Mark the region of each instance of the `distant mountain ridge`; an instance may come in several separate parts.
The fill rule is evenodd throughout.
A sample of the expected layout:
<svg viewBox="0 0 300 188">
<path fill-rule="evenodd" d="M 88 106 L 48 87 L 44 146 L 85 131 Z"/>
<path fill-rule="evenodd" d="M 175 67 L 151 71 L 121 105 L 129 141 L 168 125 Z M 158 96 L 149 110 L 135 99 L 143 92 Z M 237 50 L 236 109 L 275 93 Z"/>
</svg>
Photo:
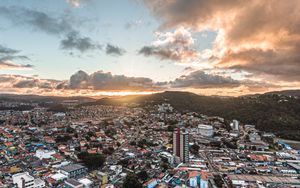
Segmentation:
<svg viewBox="0 0 300 188">
<path fill-rule="evenodd" d="M 260 131 L 273 132 L 284 138 L 300 140 L 300 100 L 299 96 L 300 90 L 290 90 L 286 91 L 271 92 L 263 94 L 235 97 L 202 96 L 193 93 L 185 92 L 169 91 L 148 95 L 141 95 L 118 97 L 104 98 L 97 100 L 87 98 L 88 102 L 81 101 L 83 105 L 127 105 L 144 106 L 165 103 L 169 103 L 177 110 L 181 112 L 188 112 L 192 111 L 211 116 L 218 116 L 223 117 L 228 120 L 236 119 L 246 124 L 255 124 Z M 65 98 L 34 96 L 34 99 L 43 101 L 46 99 L 52 99 L 59 103 L 63 100 L 77 99 L 67 97 Z M 16 98 L 16 96 L 4 96 L 10 98 Z M 17 96 L 23 100 L 27 97 Z M 0 102 L 3 97 L 1 94 L 0 96 Z M 80 98 L 77 100 L 82 100 L 86 98 Z"/>
<path fill-rule="evenodd" d="M 300 97 L 300 90 L 285 90 L 281 91 L 276 91 L 265 93 L 266 94 L 276 94 L 281 95 L 292 96 L 296 96 Z"/>
<path fill-rule="evenodd" d="M 84 102 L 84 101 L 88 102 L 89 101 L 95 101 L 97 100 L 89 97 L 75 96 L 70 97 L 54 96 L 50 96 L 32 95 L 26 95 L 8 94 L 0 94 L 0 101 L 7 100 L 11 101 L 12 100 L 17 101 L 21 101 L 25 102 L 32 101 L 40 102 L 44 101 L 61 102 L 65 100 L 78 100 Z"/>
<path fill-rule="evenodd" d="M 293 94 L 298 94 L 299 90 L 291 92 L 289 91 L 286 92 L 282 91 L 278 93 L 274 92 L 249 96 L 233 97 L 201 96 L 193 93 L 185 92 L 178 92 L 170 91 L 143 96 L 130 96 L 110 98 L 104 98 L 95 102 L 84 104 L 87 105 L 122 105 L 135 104 L 141 106 L 160 104 L 165 102 L 170 104 L 177 110 L 183 112 L 188 112 L 192 111 L 211 116 L 218 116 L 223 117 L 228 120 L 236 119 L 246 124 L 252 124 L 256 125 L 258 129 L 268 132 L 273 132 L 284 138 L 295 139 L 300 140 L 300 98 L 296 95 L 290 95 Z"/>
</svg>

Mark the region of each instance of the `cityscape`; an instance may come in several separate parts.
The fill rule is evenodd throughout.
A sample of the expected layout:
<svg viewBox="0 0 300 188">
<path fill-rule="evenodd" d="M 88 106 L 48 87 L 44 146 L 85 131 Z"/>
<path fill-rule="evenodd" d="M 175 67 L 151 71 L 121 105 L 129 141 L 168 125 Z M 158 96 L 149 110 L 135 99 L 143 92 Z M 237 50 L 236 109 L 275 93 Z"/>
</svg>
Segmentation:
<svg viewBox="0 0 300 188">
<path fill-rule="evenodd" d="M 18 103 L 2 100 L 1 109 L 14 107 L 15 110 L 1 110 L 0 119 L 2 123 L 0 129 L 1 137 L 1 187 L 99 187 L 103 188 L 122 187 L 145 187 L 149 188 L 158 187 L 260 187 L 299 187 L 300 159 L 300 152 L 291 145 L 287 144 L 284 140 L 277 137 L 271 132 L 263 132 L 256 129 L 255 125 L 245 124 L 234 119 L 229 122 L 222 117 L 205 115 L 194 112 L 188 112 L 182 113 L 174 109 L 170 104 L 166 103 L 141 107 L 136 105 L 98 105 L 86 103 L 82 103 L 78 100 L 65 100 L 61 102 L 70 109 L 66 112 L 61 109 L 42 107 L 38 102 L 28 103 Z M 33 105 L 31 110 L 17 110 L 29 105 Z"/>
<path fill-rule="evenodd" d="M 295 188 L 300 187 L 300 17 L 300 0 L 254 0 L 248 1 L 234 0 L 27 0 L 0 0 L 0 188 Z"/>
</svg>

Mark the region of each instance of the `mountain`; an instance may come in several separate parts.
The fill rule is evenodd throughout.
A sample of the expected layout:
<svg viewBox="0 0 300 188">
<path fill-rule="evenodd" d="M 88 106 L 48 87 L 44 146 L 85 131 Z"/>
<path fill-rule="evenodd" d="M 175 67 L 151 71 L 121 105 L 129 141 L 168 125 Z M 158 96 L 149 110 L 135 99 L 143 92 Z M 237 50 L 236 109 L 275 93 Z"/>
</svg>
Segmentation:
<svg viewBox="0 0 300 188">
<path fill-rule="evenodd" d="M 83 97 L 79 96 L 69 97 L 49 96 L 31 95 L 25 95 L 7 94 L 0 94 L 0 101 L 7 101 L 26 102 L 35 102 L 39 103 L 44 102 L 55 103 L 59 103 L 66 100 L 78 100 L 79 102 L 83 102 L 83 103 L 95 101 L 95 99 L 88 97 Z"/>
<path fill-rule="evenodd" d="M 201 96 L 193 93 L 185 92 L 166 91 L 166 92 L 149 95 L 141 95 L 118 97 L 103 98 L 98 100 L 86 97 L 50 97 L 30 95 L 26 96 L 22 95 L 0 95 L 0 101 L 19 101 L 36 102 L 52 108 L 60 110 L 62 109 L 61 103 L 65 100 L 78 100 L 80 105 L 117 105 L 144 106 L 165 103 L 169 103 L 177 110 L 181 112 L 188 112 L 192 111 L 211 116 L 219 116 L 224 118 L 229 121 L 236 119 L 245 124 L 255 124 L 257 128 L 263 131 L 272 132 L 284 138 L 300 140 L 300 100 L 299 96 L 300 90 L 288 90 L 261 94 L 237 97 Z"/>
<path fill-rule="evenodd" d="M 132 104 L 142 106 L 158 104 L 165 103 L 163 102 L 170 103 L 177 111 L 184 112 L 192 111 L 211 116 L 221 116 L 228 120 L 236 119 L 245 124 L 255 124 L 259 130 L 275 133 L 283 138 L 296 139 L 300 140 L 300 99 L 296 96 L 290 96 L 290 91 L 287 95 L 282 94 L 286 92 L 275 93 L 269 93 L 258 95 L 235 97 L 222 97 L 202 96 L 187 92 L 182 92 L 166 91 L 168 92 L 158 93 L 150 95 L 140 96 L 130 96 L 110 98 L 104 98 L 92 103 L 84 104 L 87 105 L 93 105 L 97 104 L 104 105 L 130 105 Z"/>
<path fill-rule="evenodd" d="M 282 91 L 275 91 L 267 93 L 265 94 L 275 94 L 289 96 L 293 96 L 300 97 L 300 90 L 284 90 Z"/>
<path fill-rule="evenodd" d="M 85 103 L 94 101 L 97 100 L 92 98 L 86 97 L 65 97 L 49 96 L 29 95 L 25 95 L 5 94 L 0 94 L 0 110 L 21 110 L 21 111 L 34 109 L 33 108 L 37 105 L 36 104 L 43 107 L 47 107 L 49 110 L 57 112 L 58 111 L 67 111 L 68 109 L 67 107 L 62 104 L 65 102 L 70 102 L 74 101 L 76 105 L 77 104 Z M 10 106 L 5 105 L 5 102 L 11 102 L 19 104 L 20 105 L 14 106 L 16 105 Z M 1 104 L 4 103 L 3 105 Z"/>
</svg>

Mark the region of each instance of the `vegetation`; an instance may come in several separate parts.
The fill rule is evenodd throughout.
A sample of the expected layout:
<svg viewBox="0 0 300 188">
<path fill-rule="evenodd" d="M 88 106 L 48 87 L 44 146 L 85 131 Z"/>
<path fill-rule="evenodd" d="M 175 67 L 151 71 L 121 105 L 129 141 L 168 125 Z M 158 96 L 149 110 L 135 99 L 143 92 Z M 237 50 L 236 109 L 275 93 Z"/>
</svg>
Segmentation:
<svg viewBox="0 0 300 188">
<path fill-rule="evenodd" d="M 57 112 L 65 112 L 69 111 L 69 109 L 63 105 L 62 104 L 59 104 L 51 106 L 48 108 L 48 111 Z"/>
<path fill-rule="evenodd" d="M 105 157 L 103 155 L 99 154 L 90 154 L 86 152 L 82 152 L 78 154 L 78 158 L 82 161 L 89 170 L 94 170 L 99 168 L 102 167 L 105 161 Z"/>
<path fill-rule="evenodd" d="M 139 181 L 137 175 L 133 174 L 134 173 L 130 173 L 126 176 L 123 186 L 123 188 L 142 188 L 142 184 Z"/>
<path fill-rule="evenodd" d="M 89 103 L 89 105 L 95 104 L 112 105 L 124 105 L 132 103 L 138 104 L 141 106 L 145 106 L 164 103 L 170 103 L 177 111 L 186 112 L 194 111 L 195 112 L 211 116 L 218 116 L 223 117 L 228 120 L 236 119 L 245 124 L 254 124 L 260 130 L 269 132 L 273 132 L 282 138 L 286 138 L 300 140 L 300 99 L 297 97 L 278 94 L 267 94 L 247 96 L 237 97 L 222 97 L 202 96 L 186 92 L 166 92 L 144 96 L 135 96 L 101 99 L 94 103 Z"/>
<path fill-rule="evenodd" d="M 58 135 L 55 139 L 56 142 L 59 143 L 65 143 L 72 139 L 72 137 L 68 135 Z"/>
<path fill-rule="evenodd" d="M 195 144 L 193 144 L 190 148 L 190 152 L 195 155 L 199 154 L 199 149 L 200 149 L 199 145 Z"/>
<path fill-rule="evenodd" d="M 137 175 L 140 180 L 144 182 L 145 181 L 149 178 L 148 173 L 144 170 L 142 171 L 137 174 Z"/>
</svg>

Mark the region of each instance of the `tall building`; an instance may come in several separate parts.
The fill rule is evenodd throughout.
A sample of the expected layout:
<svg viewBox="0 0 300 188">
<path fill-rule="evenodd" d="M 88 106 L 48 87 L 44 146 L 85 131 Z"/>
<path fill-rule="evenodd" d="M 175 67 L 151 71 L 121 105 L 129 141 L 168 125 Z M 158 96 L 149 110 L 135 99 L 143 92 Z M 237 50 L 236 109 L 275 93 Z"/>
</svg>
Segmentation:
<svg viewBox="0 0 300 188">
<path fill-rule="evenodd" d="M 173 155 L 179 157 L 181 162 L 188 163 L 189 161 L 189 134 L 186 132 L 181 132 L 181 131 L 178 127 L 175 132 L 174 130 L 173 137 Z"/>
<path fill-rule="evenodd" d="M 178 127 L 173 133 L 173 155 L 180 157 L 180 130 Z"/>
</svg>

